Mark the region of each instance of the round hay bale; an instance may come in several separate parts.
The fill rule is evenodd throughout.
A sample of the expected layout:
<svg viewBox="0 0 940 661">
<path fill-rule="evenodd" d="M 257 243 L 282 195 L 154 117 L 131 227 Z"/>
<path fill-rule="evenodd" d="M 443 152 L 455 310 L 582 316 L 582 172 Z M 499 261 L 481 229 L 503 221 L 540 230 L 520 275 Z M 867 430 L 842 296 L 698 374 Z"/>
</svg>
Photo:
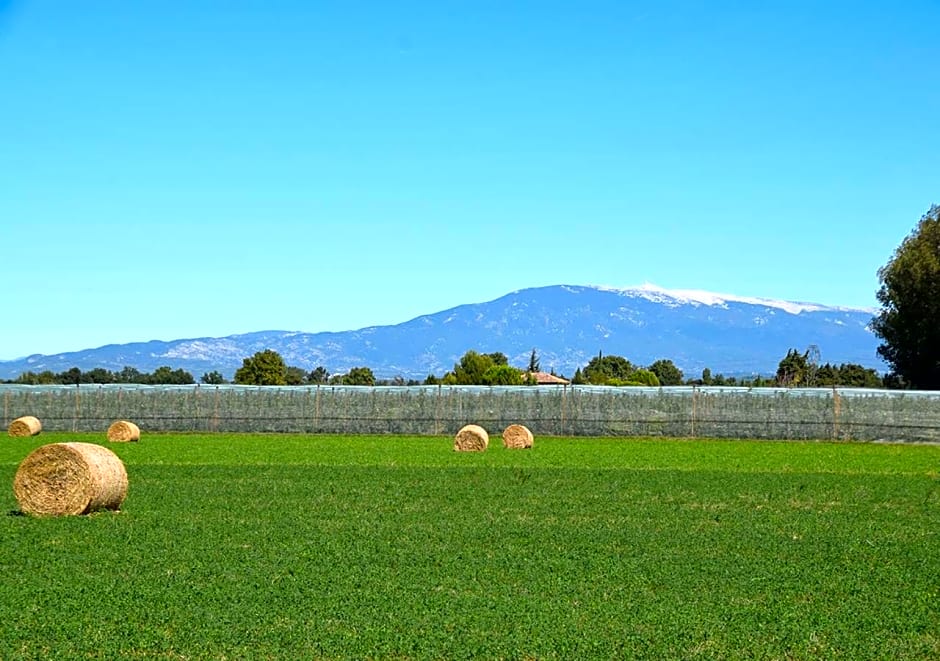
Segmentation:
<svg viewBox="0 0 940 661">
<path fill-rule="evenodd" d="M 24 416 L 16 419 L 11 422 L 8 429 L 9 435 L 13 437 L 27 437 L 36 435 L 40 433 L 42 428 L 40 420 L 33 416 Z"/>
<path fill-rule="evenodd" d="M 475 424 L 468 424 L 461 428 L 455 436 L 454 445 L 454 450 L 459 451 L 468 452 L 477 451 L 481 452 L 487 449 L 489 441 L 489 436 L 485 429 Z"/>
<path fill-rule="evenodd" d="M 131 442 L 140 440 L 140 431 L 138 426 L 134 423 L 121 420 L 111 424 L 107 431 L 107 440 L 113 442 Z"/>
<path fill-rule="evenodd" d="M 526 449 L 533 447 L 534 438 L 532 433 L 526 426 L 519 424 L 512 424 L 505 429 L 502 435 L 504 448 L 513 449 Z"/>
<path fill-rule="evenodd" d="M 22 461 L 15 475 L 13 485 L 15 496 L 23 512 L 38 516 L 80 515 L 104 509 L 117 510 L 125 499 L 128 485 L 127 473 L 121 460 L 110 450 L 100 445 L 80 442 L 51 443 L 37 448 Z"/>
</svg>

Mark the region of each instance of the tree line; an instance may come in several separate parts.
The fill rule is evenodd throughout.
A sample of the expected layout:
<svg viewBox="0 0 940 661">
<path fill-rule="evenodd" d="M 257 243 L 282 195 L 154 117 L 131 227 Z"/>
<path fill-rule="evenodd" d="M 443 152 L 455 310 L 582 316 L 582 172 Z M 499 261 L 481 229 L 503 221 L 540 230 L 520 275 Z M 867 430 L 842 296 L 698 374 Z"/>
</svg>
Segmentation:
<svg viewBox="0 0 940 661">
<path fill-rule="evenodd" d="M 636 365 L 622 356 L 598 354 L 582 368 L 578 368 L 569 381 L 576 385 L 639 386 L 653 387 L 687 385 L 764 387 L 769 386 L 804 387 L 843 386 L 880 388 L 900 386 L 880 377 L 875 370 L 856 364 L 818 365 L 813 358 L 819 351 L 812 347 L 801 353 L 792 348 L 780 362 L 775 376 L 744 379 L 716 374 L 706 367 L 698 377 L 687 378 L 671 359 L 660 359 L 646 366 Z M 439 377 L 431 373 L 423 380 L 396 378 L 379 380 L 368 366 L 355 367 L 344 373 L 331 374 L 323 365 L 311 370 L 287 364 L 279 353 L 269 348 L 244 359 L 241 367 L 236 370 L 232 383 L 243 385 L 265 385 L 288 386 L 319 385 L 397 386 L 414 385 L 536 385 L 535 373 L 540 372 L 540 362 L 536 349 L 532 350 L 528 365 L 525 369 L 510 366 L 507 356 L 501 352 L 484 353 L 468 350 L 452 368 Z M 76 367 L 62 372 L 26 372 L 6 384 L 118 384 L 185 385 L 197 383 L 193 375 L 185 370 L 162 366 L 150 374 L 128 366 L 117 372 L 99 368 L 83 371 Z M 209 385 L 229 383 L 219 371 L 203 373 L 198 382 Z M 566 378 L 552 370 L 550 374 Z"/>
</svg>

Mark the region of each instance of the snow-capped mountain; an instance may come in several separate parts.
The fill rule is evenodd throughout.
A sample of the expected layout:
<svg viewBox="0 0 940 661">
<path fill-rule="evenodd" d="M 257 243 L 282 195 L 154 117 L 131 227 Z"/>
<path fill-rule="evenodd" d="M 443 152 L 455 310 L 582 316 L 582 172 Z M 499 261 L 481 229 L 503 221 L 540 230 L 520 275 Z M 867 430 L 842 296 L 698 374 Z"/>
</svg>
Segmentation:
<svg viewBox="0 0 940 661">
<path fill-rule="evenodd" d="M 378 378 L 423 378 L 429 374 L 444 375 L 467 350 L 505 353 L 513 365 L 525 367 L 534 347 L 543 369 L 570 376 L 598 353 L 622 356 L 640 366 L 662 358 L 671 359 L 688 376 L 698 376 L 706 366 L 715 374 L 736 375 L 772 374 L 789 349 L 803 351 L 815 344 L 824 363 L 855 363 L 881 371 L 886 368 L 876 355 L 878 339 L 867 329 L 875 310 L 727 295 L 695 290 L 668 290 L 651 285 L 629 288 L 560 285 L 518 290 L 490 302 L 463 305 L 394 325 L 321 333 L 266 331 L 222 337 L 109 345 L 83 351 L 0 361 L 0 378 L 11 379 L 26 371 L 105 368 L 117 372 L 127 365 L 148 373 L 163 365 L 190 371 L 197 379 L 206 371 L 217 370 L 230 379 L 245 358 L 267 348 L 279 352 L 287 364 L 310 370 L 322 365 L 331 373 L 343 373 L 354 367 L 369 366 Z"/>
</svg>

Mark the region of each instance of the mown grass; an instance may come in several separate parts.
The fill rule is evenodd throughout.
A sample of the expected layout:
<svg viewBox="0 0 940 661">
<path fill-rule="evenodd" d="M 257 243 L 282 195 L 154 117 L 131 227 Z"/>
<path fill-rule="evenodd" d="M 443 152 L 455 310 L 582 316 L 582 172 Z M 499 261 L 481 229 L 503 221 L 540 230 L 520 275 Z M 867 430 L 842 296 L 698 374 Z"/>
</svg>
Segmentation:
<svg viewBox="0 0 940 661">
<path fill-rule="evenodd" d="M 938 659 L 940 649 L 940 447 L 860 444 L 537 438 L 532 451 L 504 451 L 496 438 L 485 454 L 453 453 L 450 438 L 351 436 L 146 434 L 140 444 L 108 444 L 125 462 L 131 483 L 122 512 L 52 520 L 21 516 L 10 486 L 5 490 L 0 528 L 0 658 L 329 659 Z M 32 439 L 8 439 L 0 443 L 0 480 L 11 486 L 16 467 L 34 446 L 65 439 L 102 442 L 101 435 L 45 433 Z"/>
</svg>

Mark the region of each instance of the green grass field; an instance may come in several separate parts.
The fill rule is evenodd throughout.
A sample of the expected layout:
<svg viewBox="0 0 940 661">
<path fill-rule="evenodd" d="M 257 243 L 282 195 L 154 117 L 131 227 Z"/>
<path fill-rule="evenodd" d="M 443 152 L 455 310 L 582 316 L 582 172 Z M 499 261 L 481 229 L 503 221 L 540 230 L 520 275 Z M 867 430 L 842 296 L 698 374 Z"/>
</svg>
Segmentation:
<svg viewBox="0 0 940 661">
<path fill-rule="evenodd" d="M 130 489 L 121 512 L 43 520 L 21 515 L 11 487 L 17 466 L 33 447 L 73 439 L 103 443 L 103 435 L 45 433 L 33 438 L 0 441 L 0 477 L 6 485 L 0 505 L 0 659 L 468 659 L 939 659 L 940 648 L 940 446 L 772 442 L 538 438 L 532 451 L 508 451 L 495 436 L 486 454 L 454 453 L 450 438 L 337 436 L 145 434 L 138 444 L 106 444 L 125 461 Z"/>
</svg>

